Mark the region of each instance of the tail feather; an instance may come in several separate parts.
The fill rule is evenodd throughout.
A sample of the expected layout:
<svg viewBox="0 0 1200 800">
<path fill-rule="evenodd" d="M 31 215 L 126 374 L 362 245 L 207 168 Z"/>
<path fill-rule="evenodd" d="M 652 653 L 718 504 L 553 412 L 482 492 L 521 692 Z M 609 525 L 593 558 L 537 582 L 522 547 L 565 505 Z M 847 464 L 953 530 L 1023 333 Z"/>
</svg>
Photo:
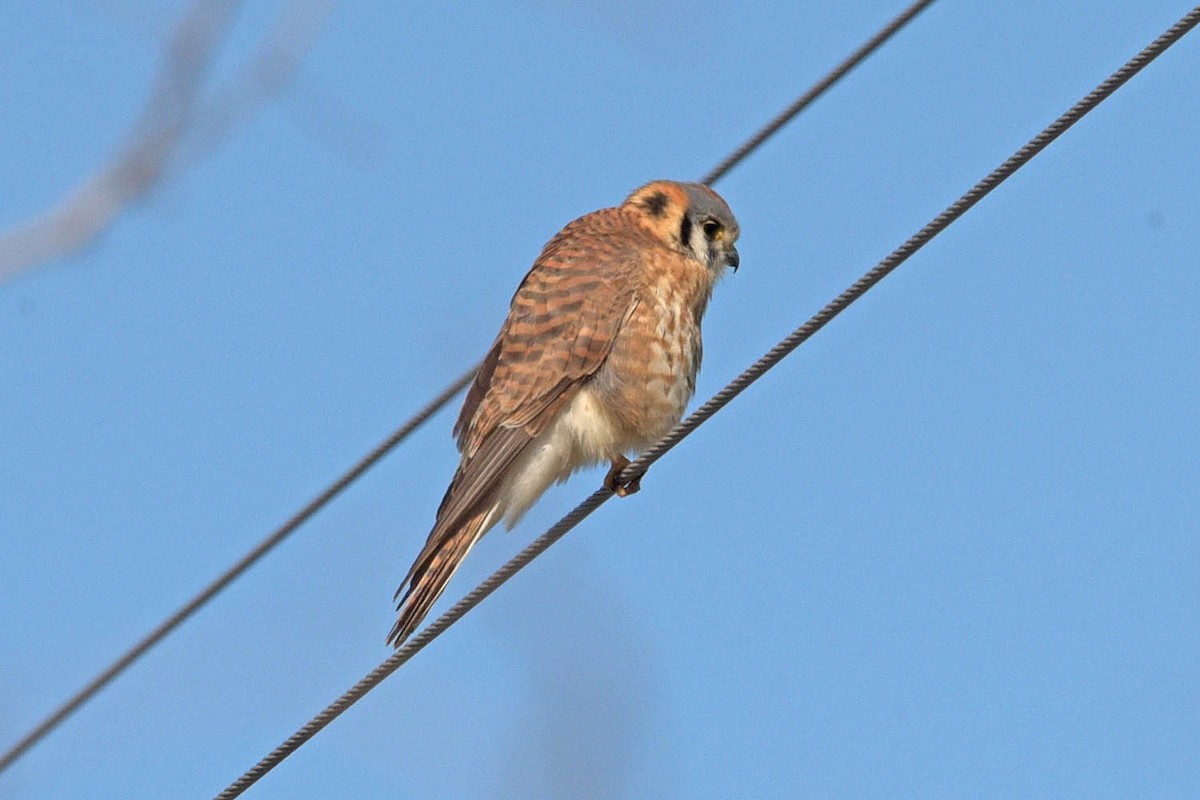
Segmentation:
<svg viewBox="0 0 1200 800">
<path fill-rule="evenodd" d="M 443 532 L 434 531 L 421 554 L 417 558 L 396 594 L 398 617 L 387 638 L 387 643 L 397 648 L 415 631 L 442 593 L 458 567 L 485 531 L 485 525 L 493 509 L 486 509 L 468 517 L 453 529 Z"/>
</svg>

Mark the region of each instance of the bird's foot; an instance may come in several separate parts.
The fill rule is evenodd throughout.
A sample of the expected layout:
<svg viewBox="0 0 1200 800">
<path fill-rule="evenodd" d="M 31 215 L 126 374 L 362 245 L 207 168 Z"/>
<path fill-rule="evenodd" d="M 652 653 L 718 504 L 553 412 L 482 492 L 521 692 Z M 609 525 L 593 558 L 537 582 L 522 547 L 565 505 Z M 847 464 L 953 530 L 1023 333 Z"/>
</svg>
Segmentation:
<svg viewBox="0 0 1200 800">
<path fill-rule="evenodd" d="M 619 497 L 625 497 L 637 493 L 640 489 L 640 475 L 623 483 L 620 482 L 621 472 L 631 463 L 625 456 L 618 456 L 612 459 L 612 466 L 604 480 L 604 486 L 615 493 Z"/>
</svg>

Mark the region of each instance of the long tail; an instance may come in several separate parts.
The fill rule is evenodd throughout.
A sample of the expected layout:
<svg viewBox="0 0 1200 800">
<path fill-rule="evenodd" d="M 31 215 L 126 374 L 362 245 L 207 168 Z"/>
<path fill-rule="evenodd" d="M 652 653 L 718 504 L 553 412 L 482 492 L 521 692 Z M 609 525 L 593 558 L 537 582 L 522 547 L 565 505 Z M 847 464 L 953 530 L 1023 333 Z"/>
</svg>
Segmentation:
<svg viewBox="0 0 1200 800">
<path fill-rule="evenodd" d="M 472 547 L 482 536 L 492 509 L 486 509 L 468 517 L 452 529 L 440 531 L 436 525 L 427 542 L 396 593 L 398 617 L 387 638 L 387 643 L 397 648 L 411 635 L 443 592 L 449 581 Z"/>
</svg>

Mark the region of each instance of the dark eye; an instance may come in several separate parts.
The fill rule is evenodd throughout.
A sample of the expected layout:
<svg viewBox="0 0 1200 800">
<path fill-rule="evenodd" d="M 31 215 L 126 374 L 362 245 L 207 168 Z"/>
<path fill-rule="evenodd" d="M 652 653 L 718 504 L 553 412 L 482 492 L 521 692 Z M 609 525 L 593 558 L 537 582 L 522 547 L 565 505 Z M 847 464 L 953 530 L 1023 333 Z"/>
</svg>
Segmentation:
<svg viewBox="0 0 1200 800">
<path fill-rule="evenodd" d="M 702 228 L 705 238 L 711 241 L 721 232 L 721 224 L 713 220 L 709 220 L 703 223 Z"/>
</svg>

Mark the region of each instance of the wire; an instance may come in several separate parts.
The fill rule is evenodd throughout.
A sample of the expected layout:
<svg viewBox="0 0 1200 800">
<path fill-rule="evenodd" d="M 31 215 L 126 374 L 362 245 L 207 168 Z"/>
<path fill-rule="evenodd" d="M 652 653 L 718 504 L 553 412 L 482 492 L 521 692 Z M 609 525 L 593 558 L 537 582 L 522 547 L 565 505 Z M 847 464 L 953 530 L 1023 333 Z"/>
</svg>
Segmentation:
<svg viewBox="0 0 1200 800">
<path fill-rule="evenodd" d="M 790 105 L 704 177 L 700 182 L 709 185 L 714 184 L 821 95 L 931 4 L 935 0 L 922 0 L 912 4 Z"/>
<path fill-rule="evenodd" d="M 246 571 L 403 440 L 440 409 L 472 380 L 477 369 L 476 365 L 460 376 L 387 438 L 233 565 L 83 687 L 0 757 L 0 773 L 5 769 L 184 621 Z"/>
<path fill-rule="evenodd" d="M 1200 5 L 1180 20 L 945 209 L 921 229 L 738 376 L 623 471 L 619 480 L 628 481 L 644 475 L 648 468 L 713 415 L 884 278 L 1029 161 L 1200 22 Z M 614 495 L 609 488 L 600 488 L 396 652 L 224 790 L 215 800 L 230 800 L 238 796 L 366 694 Z"/>
<path fill-rule="evenodd" d="M 60 706 L 0 757 L 0 772 L 2 772 L 144 654 L 288 536 L 447 403 L 469 382 L 478 368 L 478 363 L 444 389 L 437 397 L 376 448 L 236 563 Z M 907 8 L 723 161 L 701 181 L 707 184 L 715 183 L 776 132 L 894 35 L 935 0 L 920 0 Z"/>
</svg>

